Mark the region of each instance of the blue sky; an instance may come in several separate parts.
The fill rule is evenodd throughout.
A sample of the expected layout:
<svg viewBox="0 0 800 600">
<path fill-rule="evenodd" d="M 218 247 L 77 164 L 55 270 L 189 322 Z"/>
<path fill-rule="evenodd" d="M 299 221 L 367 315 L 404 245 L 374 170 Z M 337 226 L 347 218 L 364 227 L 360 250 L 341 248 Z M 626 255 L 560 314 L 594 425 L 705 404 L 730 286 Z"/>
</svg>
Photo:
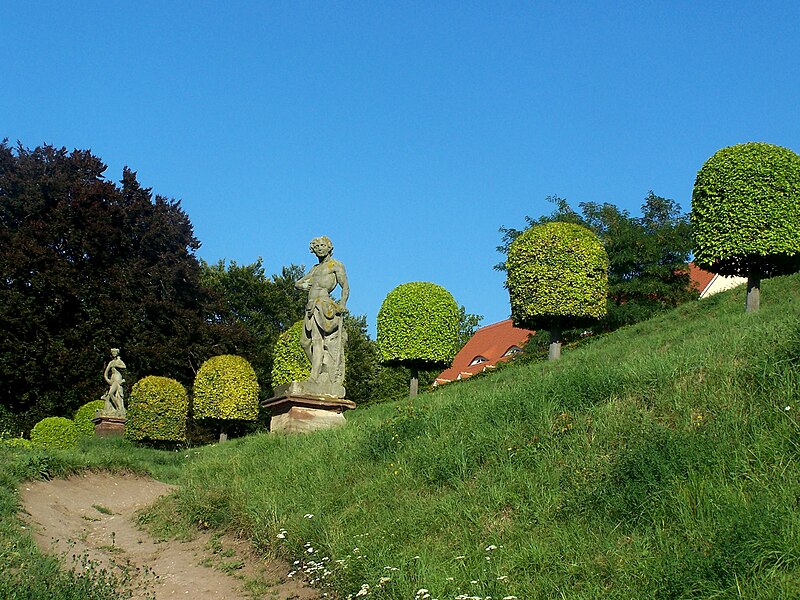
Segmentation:
<svg viewBox="0 0 800 600">
<path fill-rule="evenodd" d="M 0 62 L 0 136 L 32 148 L 42 143 L 91 150 L 109 165 L 107 176 L 118 182 L 125 164 L 138 172 L 140 182 L 162 195 L 181 200 L 203 245 L 197 255 L 211 263 L 223 258 L 249 264 L 261 256 L 269 274 L 291 263 L 312 264 L 307 242 L 316 235 L 329 235 L 351 278 L 351 312 L 366 315 L 372 332 L 383 297 L 396 286 L 409 281 L 432 281 L 446 287 L 468 311 L 484 315 L 483 325 L 507 318 L 510 309 L 503 275 L 491 269 L 499 260 L 500 226 L 522 226 L 525 217 L 550 212 L 545 196 L 558 195 L 572 202 L 611 202 L 636 214 L 648 191 L 676 200 L 688 211 L 696 170 L 719 148 L 748 141 L 764 141 L 800 151 L 800 2 L 571 2 L 568 8 L 542 2 L 161 2 L 6 2 L 0 15 L 0 35 L 7 57 Z"/>
</svg>

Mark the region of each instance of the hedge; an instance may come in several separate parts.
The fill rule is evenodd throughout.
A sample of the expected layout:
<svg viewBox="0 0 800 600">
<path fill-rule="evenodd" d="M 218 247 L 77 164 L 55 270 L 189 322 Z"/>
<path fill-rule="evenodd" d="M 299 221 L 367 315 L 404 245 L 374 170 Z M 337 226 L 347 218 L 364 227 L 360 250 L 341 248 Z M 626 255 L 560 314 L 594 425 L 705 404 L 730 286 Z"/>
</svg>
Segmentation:
<svg viewBox="0 0 800 600">
<path fill-rule="evenodd" d="M 230 420 L 253 420 L 257 419 L 259 406 L 258 397 L 259 388 L 255 372 L 249 362 L 241 356 L 221 355 L 208 359 L 199 370 L 194 381 L 194 417 L 198 419 L 208 418 Z"/>
<path fill-rule="evenodd" d="M 134 441 L 151 441 L 182 442 L 186 440 L 187 420 L 189 401 L 187 392 L 182 384 L 171 378 L 156 376 L 147 376 L 137 382 L 132 388 L 128 401 L 125 437 Z"/>
<path fill-rule="evenodd" d="M 379 311 L 377 319 L 377 341 L 380 361 L 386 364 L 450 365 L 458 348 L 459 308 L 452 295 L 444 288 L 431 282 L 410 282 L 398 286 L 386 296 Z"/>
<path fill-rule="evenodd" d="M 92 420 L 98 410 L 102 410 L 105 406 L 104 400 L 93 400 L 80 407 L 75 413 L 74 420 L 79 432 L 79 435 L 85 437 L 92 437 L 95 433 L 95 425 Z"/>
<path fill-rule="evenodd" d="M 608 269 L 608 257 L 602 243 L 596 235 L 586 228 L 572 223 L 553 222 L 531 227 L 514 240 L 509 248 L 507 262 L 507 285 L 510 297 L 511 315 L 515 325 L 533 329 L 551 329 L 555 327 L 576 326 L 604 317 L 607 311 Z"/>
<path fill-rule="evenodd" d="M 310 373 L 311 364 L 300 344 L 304 323 L 301 319 L 280 335 L 275 345 L 273 366 L 271 376 L 273 387 L 307 379 Z"/>
<path fill-rule="evenodd" d="M 746 143 L 721 149 L 708 159 L 697 175 L 693 192 L 691 219 L 694 242 L 694 262 L 703 268 L 719 274 L 746 276 L 752 267 L 757 268 L 762 278 L 791 273 L 800 269 L 800 156 L 786 148 L 764 143 Z"/>
<path fill-rule="evenodd" d="M 76 447 L 79 436 L 78 428 L 73 420 L 62 417 L 47 417 L 35 424 L 30 434 L 31 442 L 35 447 L 45 448 L 66 449 Z"/>
</svg>

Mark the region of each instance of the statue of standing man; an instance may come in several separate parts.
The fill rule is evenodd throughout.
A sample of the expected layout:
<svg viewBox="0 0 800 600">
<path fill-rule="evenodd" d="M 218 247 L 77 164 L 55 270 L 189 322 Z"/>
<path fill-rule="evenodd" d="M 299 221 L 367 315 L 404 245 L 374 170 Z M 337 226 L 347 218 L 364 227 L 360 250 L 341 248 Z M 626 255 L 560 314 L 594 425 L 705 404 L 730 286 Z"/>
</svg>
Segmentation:
<svg viewBox="0 0 800 600">
<path fill-rule="evenodd" d="M 345 393 L 343 385 L 345 370 L 345 345 L 347 338 L 343 320 L 349 295 L 349 286 L 344 265 L 332 257 L 333 245 L 328 237 L 322 236 L 311 239 L 310 250 L 318 257 L 318 264 L 312 267 L 309 273 L 295 283 L 295 287 L 308 292 L 308 300 L 306 305 L 303 330 L 301 336 L 301 344 L 311 364 L 311 371 L 305 387 L 308 392 L 343 398 Z M 341 289 L 341 299 L 337 302 L 330 295 L 338 285 Z"/>
</svg>

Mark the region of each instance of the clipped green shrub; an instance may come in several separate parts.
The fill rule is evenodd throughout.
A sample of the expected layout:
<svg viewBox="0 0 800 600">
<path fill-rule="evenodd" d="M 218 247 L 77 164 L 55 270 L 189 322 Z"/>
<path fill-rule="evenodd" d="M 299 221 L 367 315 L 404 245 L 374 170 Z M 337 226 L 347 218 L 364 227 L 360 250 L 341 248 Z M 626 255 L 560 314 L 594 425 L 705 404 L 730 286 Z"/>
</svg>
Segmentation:
<svg viewBox="0 0 800 600">
<path fill-rule="evenodd" d="M 413 282 L 400 285 L 391 291 L 384 300 L 377 316 L 377 339 L 380 361 L 386 364 L 449 365 L 456 353 L 458 346 L 459 307 L 451 294 L 445 288 L 430 282 Z"/>
<path fill-rule="evenodd" d="M 535 329 L 550 329 L 554 324 L 559 326 L 567 324 L 575 326 L 603 317 L 606 313 L 607 279 L 608 260 L 606 252 L 599 238 L 587 228 L 571 223 L 553 222 L 529 228 L 510 245 L 507 263 L 507 285 L 510 296 L 512 318 L 515 325 Z"/>
<path fill-rule="evenodd" d="M 763 143 L 747 143 L 721 149 L 708 159 L 697 175 L 693 192 L 691 217 L 694 241 L 694 262 L 700 266 L 719 274 L 746 276 L 750 265 L 758 265 L 765 276 L 795 272 L 800 264 L 800 156 L 786 148 Z"/>
<path fill-rule="evenodd" d="M 194 381 L 194 417 L 198 419 L 246 420 L 251 421 L 257 419 L 259 406 L 258 397 L 259 388 L 255 372 L 249 362 L 241 356 L 221 355 L 208 359 L 199 370 Z"/>
<path fill-rule="evenodd" d="M 697 175 L 693 192 L 691 220 L 694 242 L 694 262 L 703 268 L 715 273 L 748 277 L 748 289 L 760 289 L 760 279 L 800 271 L 800 156 L 786 148 L 764 143 L 746 143 L 721 149 L 708 159 Z M 758 299 L 748 297 L 748 310 L 758 309 Z"/>
<path fill-rule="evenodd" d="M 105 403 L 103 400 L 95 400 L 87 403 L 80 407 L 76 412 L 74 418 L 75 423 L 78 429 L 79 435 L 83 437 L 92 437 L 95 432 L 95 426 L 92 420 L 94 418 L 96 411 L 104 409 Z"/>
<path fill-rule="evenodd" d="M 311 364 L 300 344 L 300 338 L 302 334 L 303 320 L 297 322 L 280 335 L 275 345 L 273 366 L 271 377 L 273 387 L 307 379 L 310 373 Z"/>
<path fill-rule="evenodd" d="M 31 449 L 33 445 L 31 441 L 21 437 L 14 437 L 8 438 L 0 439 L 0 443 L 4 445 L 9 447 L 16 448 Z"/>
<path fill-rule="evenodd" d="M 570 327 L 579 327 L 606 316 L 607 310 L 608 276 L 608 256 L 599 238 L 587 228 L 572 223 L 553 222 L 531 227 L 514 240 L 509 248 L 507 262 L 507 286 L 510 296 L 512 320 L 517 327 L 550 330 L 550 360 L 560 358 L 561 330 Z"/>
<path fill-rule="evenodd" d="M 150 441 L 181 442 L 186 440 L 188 405 L 188 393 L 182 384 L 171 378 L 156 376 L 148 376 L 138 381 L 132 388 L 128 401 L 125 437 L 134 441 Z"/>
<path fill-rule="evenodd" d="M 76 446 L 79 435 L 78 427 L 73 420 L 62 417 L 46 417 L 37 423 L 33 428 L 30 435 L 32 444 L 37 447 L 44 448 L 69 449 Z"/>
</svg>

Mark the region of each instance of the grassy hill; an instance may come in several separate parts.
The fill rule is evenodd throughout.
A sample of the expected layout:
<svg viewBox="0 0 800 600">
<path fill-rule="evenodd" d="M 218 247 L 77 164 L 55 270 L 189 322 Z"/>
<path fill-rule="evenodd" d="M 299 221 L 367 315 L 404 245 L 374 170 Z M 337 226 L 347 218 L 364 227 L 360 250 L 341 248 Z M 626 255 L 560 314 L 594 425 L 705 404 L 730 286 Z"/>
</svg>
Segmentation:
<svg viewBox="0 0 800 600">
<path fill-rule="evenodd" d="M 566 354 L 559 363 L 512 366 L 487 377 L 450 386 L 416 399 L 349 413 L 347 428 L 304 436 L 258 435 L 203 451 L 183 473 L 181 493 L 161 509 L 203 526 L 230 528 L 251 539 L 259 551 L 292 557 L 317 582 L 344 597 L 368 589 L 369 597 L 407 599 L 429 594 L 434 598 L 641 598 L 737 597 L 790 598 L 800 597 L 800 429 L 797 413 L 800 408 L 800 278 L 796 276 L 766 281 L 762 311 L 745 315 L 742 289 L 686 305 L 659 318 L 624 329 Z"/>
<path fill-rule="evenodd" d="M 765 281 L 761 312 L 745 315 L 742 289 L 685 305 L 665 315 L 598 339 L 565 354 L 559 362 L 508 366 L 489 376 L 449 386 L 414 399 L 350 412 L 344 429 L 303 436 L 257 435 L 181 454 L 182 463 L 164 457 L 162 464 L 181 485 L 181 490 L 142 518 L 152 526 L 169 530 L 189 526 L 228 529 L 250 539 L 262 554 L 286 556 L 331 596 L 391 599 L 454 598 L 800 598 L 800 364 L 800 276 Z"/>
</svg>

